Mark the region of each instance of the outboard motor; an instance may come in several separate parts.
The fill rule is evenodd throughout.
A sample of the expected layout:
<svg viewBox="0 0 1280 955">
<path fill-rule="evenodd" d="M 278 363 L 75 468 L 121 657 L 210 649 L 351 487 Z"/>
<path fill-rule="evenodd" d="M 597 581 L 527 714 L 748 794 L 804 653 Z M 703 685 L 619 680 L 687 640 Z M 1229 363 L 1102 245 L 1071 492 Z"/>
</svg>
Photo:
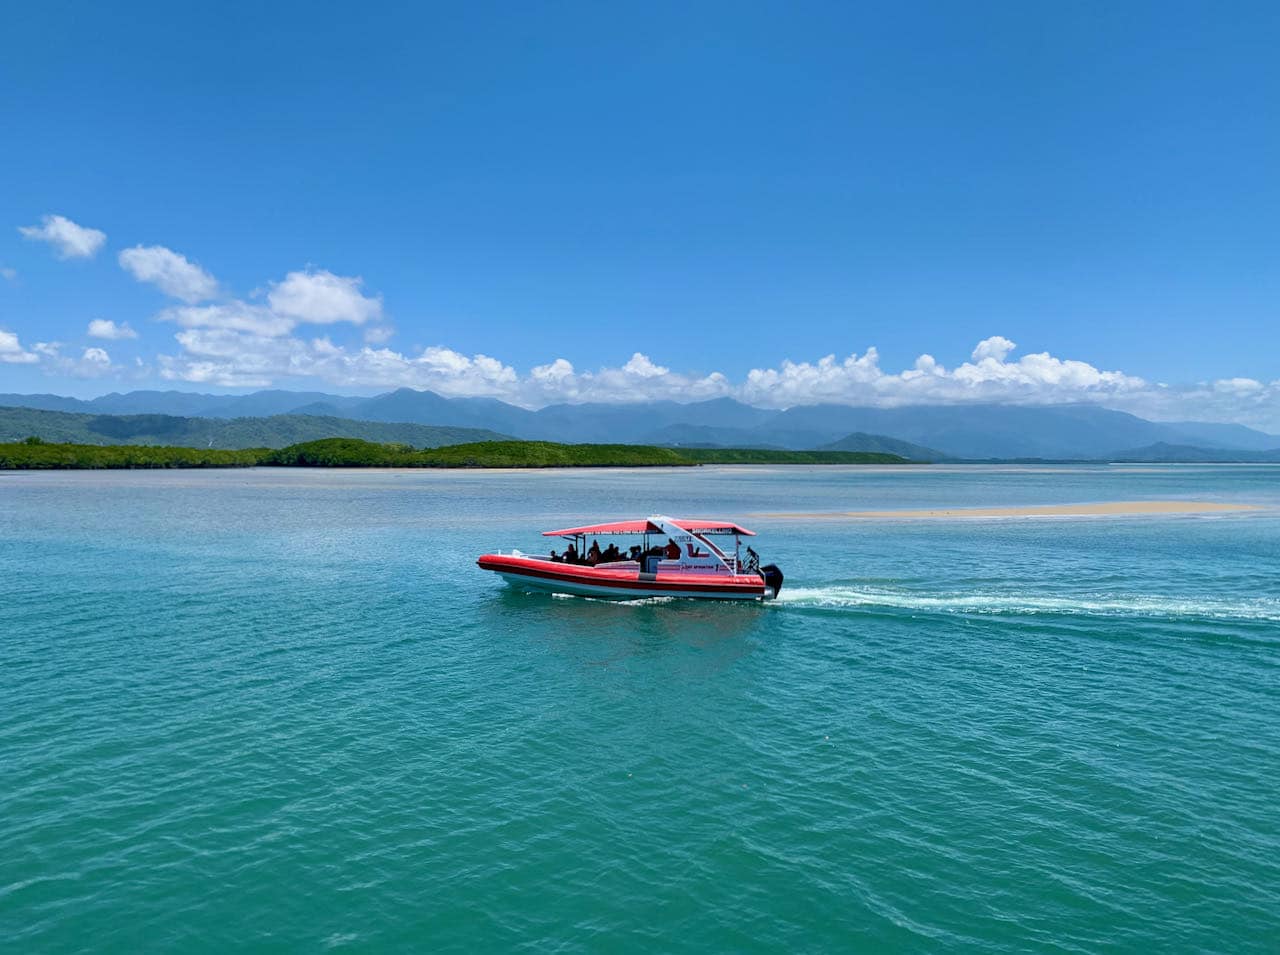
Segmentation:
<svg viewBox="0 0 1280 955">
<path fill-rule="evenodd" d="M 759 572 L 767 587 L 771 589 L 775 598 L 783 587 L 784 574 L 776 564 L 771 564 L 760 568 Z"/>
</svg>

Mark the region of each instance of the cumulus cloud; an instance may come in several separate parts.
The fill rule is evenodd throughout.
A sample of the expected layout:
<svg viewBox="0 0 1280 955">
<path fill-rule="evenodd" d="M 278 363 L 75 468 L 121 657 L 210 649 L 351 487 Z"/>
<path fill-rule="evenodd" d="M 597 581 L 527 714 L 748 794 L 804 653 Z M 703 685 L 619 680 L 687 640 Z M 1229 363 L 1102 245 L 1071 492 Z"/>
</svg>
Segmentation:
<svg viewBox="0 0 1280 955">
<path fill-rule="evenodd" d="M 99 347 L 88 347 L 83 350 L 80 362 L 86 367 L 94 369 L 94 373 L 99 373 L 108 370 L 111 366 L 111 360 L 107 351 Z"/>
<path fill-rule="evenodd" d="M 971 356 L 973 361 L 978 362 L 989 359 L 1002 363 L 1009 353 L 1016 349 L 1015 343 L 1005 337 L 997 335 L 983 340 L 974 348 Z"/>
<path fill-rule="evenodd" d="M 718 372 L 703 376 L 678 373 L 655 363 L 645 354 L 636 351 L 622 367 L 608 366 L 594 370 L 578 371 L 566 359 L 557 359 L 550 364 L 536 367 L 511 395 L 510 400 L 529 406 L 564 401 L 620 402 L 654 400 L 694 401 L 730 395 L 735 392 L 728 379 Z"/>
<path fill-rule="evenodd" d="M 482 354 L 467 355 L 441 345 L 406 353 L 385 347 L 347 347 L 324 337 L 310 339 L 235 321 L 215 323 L 201 319 L 177 334 L 181 353 L 160 357 L 160 369 L 165 378 L 226 386 L 268 386 L 289 379 L 315 379 L 346 387 L 382 388 L 408 386 L 452 396 L 492 396 L 530 408 L 558 402 L 628 402 L 663 399 L 689 401 L 728 396 L 759 406 L 780 408 L 820 402 L 882 406 L 981 402 L 1034 404 L 1092 402 L 1158 419 L 1240 420 L 1271 428 L 1280 427 L 1280 382 L 1229 379 L 1176 389 L 1149 383 L 1142 378 L 1041 352 L 1014 358 L 1015 343 L 997 335 L 978 344 L 969 361 L 949 369 L 927 353 L 899 373 L 883 370 L 875 347 L 839 360 L 831 355 L 809 362 L 782 361 L 777 367 L 753 369 L 736 384 L 721 372 L 694 375 L 676 372 L 637 352 L 623 364 L 581 371 L 562 357 L 522 372 L 494 357 Z"/>
<path fill-rule="evenodd" d="M 306 270 L 289 273 L 282 282 L 273 284 L 267 297 L 271 309 L 277 314 L 302 322 L 321 324 L 344 322 L 359 324 L 382 318 L 382 302 L 380 297 L 367 297 L 360 291 L 363 281 L 360 277 L 339 276 L 325 270 Z"/>
<path fill-rule="evenodd" d="M 101 319 L 95 319 L 88 322 L 87 333 L 90 337 L 107 340 L 115 340 L 136 339 L 139 334 L 126 322 L 118 324 L 111 320 Z"/>
<path fill-rule="evenodd" d="M 18 231 L 29 240 L 45 242 L 52 246 L 59 258 L 91 258 L 98 252 L 105 242 L 107 237 L 105 233 L 99 230 L 81 226 L 69 219 L 60 215 L 45 215 L 38 226 L 19 226 Z"/>
<path fill-rule="evenodd" d="M 295 320 L 277 314 L 267 307 L 235 300 L 228 303 L 199 306 L 176 306 L 160 312 L 157 318 L 163 321 L 173 322 L 186 328 L 201 328 L 231 330 L 249 333 L 258 337 L 277 337 L 289 334 L 295 326 Z"/>
<path fill-rule="evenodd" d="M 491 355 L 462 353 L 439 344 L 407 353 L 387 346 L 395 331 L 384 317 L 381 297 L 364 292 L 362 279 L 312 267 L 291 272 L 249 301 L 234 299 L 202 304 L 217 294 L 217 283 L 198 266 L 166 248 L 139 246 L 121 253 L 120 263 L 142 281 L 150 281 L 185 303 L 162 310 L 156 317 L 177 326 L 177 353 L 157 356 L 158 372 L 167 379 L 234 387 L 262 387 L 306 379 L 355 388 L 415 387 L 453 396 L 492 396 L 530 408 L 560 402 L 630 402 L 663 399 L 687 402 L 728 396 L 760 407 L 781 408 L 820 402 L 887 407 L 919 404 L 990 403 L 1037 404 L 1091 402 L 1155 418 L 1232 420 L 1280 428 L 1280 384 L 1235 377 L 1181 388 L 1149 383 L 1140 377 L 1040 351 L 1016 357 L 1017 343 L 998 334 L 977 342 L 966 361 L 950 368 L 926 352 L 901 372 L 883 369 L 875 346 L 839 359 L 834 353 L 814 360 L 784 360 L 772 367 L 753 368 L 736 382 L 718 370 L 698 374 L 676 371 L 637 351 L 621 365 L 581 370 L 561 356 L 522 372 Z M 362 345 L 303 334 L 305 325 L 364 325 Z M 66 362 L 59 356 L 21 348 L 15 335 L 0 341 L 0 358 L 9 362 Z M 130 338 L 133 329 L 96 319 L 89 334 L 106 339 Z M 109 358 L 86 353 L 76 360 L 76 374 L 112 366 Z"/>
<path fill-rule="evenodd" d="M 658 378 L 670 374 L 669 368 L 654 364 L 647 356 L 639 352 L 635 352 L 629 360 L 623 367 L 622 371 L 640 378 Z"/>
<path fill-rule="evenodd" d="M 6 358 L 6 348 L 17 345 L 16 336 L 0 331 L 0 361 L 8 360 L 37 365 L 47 374 L 70 376 L 80 378 L 93 378 L 117 371 L 107 351 L 99 347 L 88 347 L 82 350 L 78 358 L 64 355 L 62 351 L 63 345 L 58 342 L 35 342 L 27 353 L 17 348 L 18 357 L 13 359 Z M 6 339 L 7 334 L 12 341 Z"/>
<path fill-rule="evenodd" d="M 39 361 L 39 356 L 32 351 L 28 351 L 22 347 L 19 338 L 16 333 L 11 332 L 0 329 L 0 362 L 12 364 L 27 364 Z"/>
<path fill-rule="evenodd" d="M 880 368 L 878 351 L 873 347 L 839 361 L 831 354 L 813 363 L 785 361 L 776 369 L 752 369 L 740 393 L 746 401 L 764 406 L 779 407 L 823 401 L 884 406 L 935 403 L 982 402 L 1052 403 L 1068 401 L 1093 401 L 1136 392 L 1148 387 L 1143 379 L 1116 371 L 1104 371 L 1082 361 L 1062 360 L 1045 353 L 1030 354 L 1011 362 L 1008 357 L 1017 345 L 1002 336 L 993 336 L 976 345 L 970 360 L 950 371 L 928 354 L 921 355 L 911 369 L 892 374 Z"/>
<path fill-rule="evenodd" d="M 377 324 L 366 328 L 364 350 L 351 353 L 332 345 L 327 338 L 308 340 L 290 337 L 301 324 L 361 324 L 382 319 L 382 299 L 362 294 L 360 277 L 339 276 L 324 270 L 292 271 L 281 281 L 271 285 L 265 304 L 234 299 L 220 303 L 176 306 L 163 310 L 155 317 L 186 329 L 175 336 L 184 349 L 184 356 L 168 356 L 161 366 L 166 377 L 228 385 L 268 383 L 272 376 L 327 375 L 360 378 L 356 367 L 367 367 L 371 377 L 401 384 L 413 368 L 450 380 L 464 373 L 453 369 L 449 349 L 427 349 L 398 368 L 390 356 L 397 354 L 374 346 L 385 344 L 395 332 L 389 325 Z M 473 361 L 467 368 L 488 366 Z"/>
<path fill-rule="evenodd" d="M 1259 394 L 1265 390 L 1266 386 L 1254 379 L 1241 377 L 1222 379 L 1214 382 L 1212 386 L 1214 390 L 1223 393 L 1238 395 L 1254 395 Z"/>
<path fill-rule="evenodd" d="M 692 400 L 731 393 L 728 379 L 717 373 L 701 378 L 676 374 L 637 352 L 624 366 L 578 373 L 567 359 L 557 359 L 522 376 L 512 367 L 486 354 L 467 355 L 447 347 L 431 346 L 410 354 L 383 347 L 350 348 L 335 344 L 327 337 L 308 339 L 290 335 L 263 334 L 248 328 L 202 324 L 177 333 L 181 354 L 160 356 L 161 375 L 169 379 L 233 386 L 266 386 L 285 378 L 315 378 L 347 387 L 414 387 L 452 396 L 493 396 L 531 407 L 558 401 L 630 401 L 658 398 Z"/>
<path fill-rule="evenodd" d="M 212 275 L 182 255 L 162 246 L 143 246 L 139 245 L 122 251 L 118 257 L 119 264 L 139 281 L 153 284 L 167 295 L 191 304 L 216 297 L 218 290 L 217 283 Z"/>
<path fill-rule="evenodd" d="M 1272 433 L 1280 433 L 1280 379 L 1264 382 L 1246 378 L 1229 378 L 1177 386 L 1159 384 L 1105 401 L 1107 406 L 1154 420 L 1171 421 L 1197 420 L 1231 422 L 1250 425 Z"/>
<path fill-rule="evenodd" d="M 428 387 L 445 394 L 472 396 L 508 394 L 520 384 L 514 369 L 487 355 L 468 356 L 444 347 L 427 347 L 414 356 L 388 349 L 365 346 L 354 350 L 336 345 L 326 336 L 308 339 L 291 336 L 268 336 L 233 328 L 200 327 L 184 330 L 175 336 L 182 347 L 181 355 L 161 355 L 159 361 L 162 376 L 169 379 L 233 386 L 263 387 L 283 378 L 319 378 L 338 385 L 363 385 Z"/>
</svg>

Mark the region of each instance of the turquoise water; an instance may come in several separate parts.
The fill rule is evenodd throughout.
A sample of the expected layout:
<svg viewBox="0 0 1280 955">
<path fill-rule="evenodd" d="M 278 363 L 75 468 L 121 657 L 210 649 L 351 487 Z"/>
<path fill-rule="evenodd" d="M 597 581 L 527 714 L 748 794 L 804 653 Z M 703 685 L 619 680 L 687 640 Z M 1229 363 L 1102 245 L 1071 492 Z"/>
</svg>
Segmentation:
<svg viewBox="0 0 1280 955">
<path fill-rule="evenodd" d="M 320 948 L 598 951 L 1045 950 L 1276 951 L 1280 930 L 1280 467 L 1080 468 L 730 469 L 513 473 L 245 471 L 0 474 L 0 947 L 40 952 Z M 674 601 L 628 605 L 516 593 L 473 566 L 481 551 L 539 547 L 538 529 L 656 511 L 737 518 L 760 531 L 759 552 L 788 573 L 782 599 L 763 607 Z M 1269 510 L 1216 516 L 843 523 L 756 518 L 754 512 L 1034 504 L 1158 498 L 1260 503 Z"/>
</svg>

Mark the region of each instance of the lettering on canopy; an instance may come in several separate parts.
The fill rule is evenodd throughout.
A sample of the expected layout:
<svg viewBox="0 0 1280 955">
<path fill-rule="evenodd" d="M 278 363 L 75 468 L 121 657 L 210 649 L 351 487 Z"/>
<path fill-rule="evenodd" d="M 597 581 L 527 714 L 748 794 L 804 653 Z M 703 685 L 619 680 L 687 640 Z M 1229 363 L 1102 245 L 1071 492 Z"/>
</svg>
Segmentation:
<svg viewBox="0 0 1280 955">
<path fill-rule="evenodd" d="M 679 557 L 672 559 L 664 560 L 661 565 L 661 570 L 701 570 L 729 571 L 730 569 L 723 553 L 709 541 L 693 532 L 681 523 L 665 517 L 656 517 L 649 519 L 661 528 L 661 532 L 666 534 L 679 548 Z"/>
</svg>

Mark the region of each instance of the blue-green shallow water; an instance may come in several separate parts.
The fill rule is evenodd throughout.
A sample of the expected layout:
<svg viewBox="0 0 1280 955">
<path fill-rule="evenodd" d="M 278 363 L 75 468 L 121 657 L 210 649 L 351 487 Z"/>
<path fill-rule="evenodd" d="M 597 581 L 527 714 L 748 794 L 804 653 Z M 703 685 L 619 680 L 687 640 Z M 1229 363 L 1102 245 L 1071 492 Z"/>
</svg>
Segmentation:
<svg viewBox="0 0 1280 955">
<path fill-rule="evenodd" d="M 846 949 L 1276 951 L 1280 927 L 1280 468 L 724 469 L 516 473 L 265 471 L 0 474 L 0 947 L 42 952 L 275 948 L 743 951 Z M 760 552 L 788 573 L 783 598 L 771 605 L 617 604 L 514 593 L 472 563 L 484 550 L 539 546 L 538 529 L 652 511 L 735 517 L 761 531 Z M 1271 509 L 1230 516 L 847 523 L 751 518 L 752 512 L 1055 503 L 1153 498 L 1253 502 Z"/>
</svg>

